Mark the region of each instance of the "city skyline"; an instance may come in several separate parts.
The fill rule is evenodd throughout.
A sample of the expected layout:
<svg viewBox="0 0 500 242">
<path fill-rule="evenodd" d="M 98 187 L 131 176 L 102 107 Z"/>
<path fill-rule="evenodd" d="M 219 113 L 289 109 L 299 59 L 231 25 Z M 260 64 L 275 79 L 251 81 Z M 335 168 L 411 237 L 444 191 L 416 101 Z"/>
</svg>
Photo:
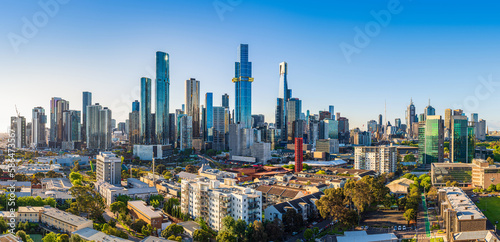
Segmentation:
<svg viewBox="0 0 500 242">
<path fill-rule="evenodd" d="M 470 100 L 479 100 L 477 109 L 462 107 L 468 117 L 472 113 L 479 113 L 479 119 L 485 119 L 490 130 L 500 129 L 500 122 L 491 103 L 499 102 L 498 85 L 485 86 L 478 76 L 495 81 L 499 75 L 495 67 L 499 60 L 494 56 L 499 49 L 493 45 L 499 36 L 491 31 L 499 21 L 498 17 L 482 13 L 488 17 L 474 19 L 477 7 L 471 6 L 472 14 L 463 16 L 468 21 L 456 21 L 453 14 L 465 12 L 464 7 L 456 6 L 441 19 L 417 21 L 415 15 L 423 7 L 416 3 L 401 2 L 404 11 L 393 16 L 390 24 L 382 29 L 359 54 L 354 54 L 348 64 L 339 46 L 343 42 L 352 44 L 356 26 L 363 26 L 373 20 L 370 10 L 377 12 L 386 8 L 387 2 L 378 2 L 355 8 L 356 13 L 349 17 L 330 7 L 331 15 L 317 7 L 323 4 L 316 3 L 305 7 L 305 12 L 299 14 L 297 4 L 290 4 L 275 16 L 269 14 L 278 7 L 271 3 L 262 12 L 262 17 L 271 24 L 257 33 L 253 31 L 252 35 L 238 31 L 234 38 L 220 38 L 195 26 L 199 21 L 208 20 L 204 26 L 218 27 L 212 31 L 225 33 L 235 29 L 237 24 L 248 24 L 241 15 L 252 13 L 263 4 L 244 2 L 223 14 L 223 21 L 212 5 L 194 7 L 193 11 L 200 14 L 200 18 L 170 25 L 155 25 L 155 27 L 173 28 L 182 36 L 178 26 L 190 22 L 186 32 L 193 32 L 195 39 L 209 37 L 207 41 L 196 41 L 175 37 L 171 40 L 164 34 L 156 34 L 134 49 L 130 48 L 141 26 L 131 26 L 130 33 L 120 29 L 118 36 L 124 39 L 115 46 L 109 46 L 112 41 L 94 37 L 84 43 L 67 34 L 74 33 L 64 21 L 71 20 L 84 31 L 89 27 L 70 16 L 78 7 L 89 8 L 100 4 L 71 2 L 66 5 L 61 5 L 58 14 L 26 44 L 20 46 L 16 53 L 7 37 L 2 40 L 0 64 L 5 67 L 0 77 L 12 90 L 0 98 L 6 106 L 0 117 L 0 132 L 5 132 L 11 116 L 15 116 L 15 103 L 23 117 L 29 120 L 32 108 L 40 106 L 49 111 L 49 100 L 54 96 L 69 101 L 71 110 L 81 110 L 82 91 L 92 91 L 93 103 L 99 103 L 113 111 L 113 118 L 120 122 L 127 118 L 134 100 L 140 100 L 140 77 L 144 76 L 155 80 L 155 63 L 152 57 L 157 50 L 170 53 L 171 83 L 170 111 L 180 108 L 184 98 L 183 86 L 186 79 L 195 78 L 200 81 L 200 95 L 210 92 L 214 94 L 214 106 L 221 106 L 221 95 L 228 92 L 230 99 L 230 108 L 234 109 L 234 86 L 229 80 L 234 77 L 235 48 L 241 43 L 249 44 L 253 78 L 252 114 L 264 114 L 267 122 L 274 122 L 275 111 L 279 85 L 278 64 L 284 61 L 290 65 L 288 84 L 294 96 L 303 101 L 303 113 L 309 110 L 313 114 L 334 104 L 336 111 L 350 120 L 350 127 L 366 129 L 366 122 L 384 113 L 384 101 L 387 101 L 387 121 L 405 117 L 404 111 L 413 97 L 417 115 L 423 113 L 430 97 L 437 114 L 443 116 L 446 108 L 454 109 Z M 12 2 L 12 11 L 4 14 L 7 27 L 1 29 L 4 34 L 20 32 L 23 14 L 28 16 L 43 9 L 34 3 L 30 12 Z M 309 38 L 301 38 L 279 42 L 273 39 L 276 33 L 270 35 L 277 23 L 278 15 L 290 21 L 277 31 L 287 37 L 294 36 L 293 25 L 305 34 L 310 34 L 305 25 L 316 23 L 312 30 L 324 29 L 324 40 L 316 33 Z M 439 33 L 440 28 L 448 27 L 452 18 L 457 28 L 448 29 L 447 33 L 433 39 L 428 36 Z M 477 96 L 473 90 L 480 86 L 489 97 Z M 414 35 L 424 27 L 433 27 L 420 37 Z M 444 7 L 438 4 L 435 10 L 427 10 L 431 16 Z M 301 15 L 303 23 L 294 22 L 292 17 Z M 158 3 L 157 7 L 166 11 L 168 5 Z M 188 7 L 178 3 L 170 6 L 182 9 Z M 480 34 L 491 34 L 491 38 L 484 40 Z M 169 18 L 181 18 L 174 12 Z M 474 34 L 465 38 L 463 31 Z M 68 49 L 74 51 L 69 56 L 65 53 Z M 111 26 L 120 22 L 109 20 Z M 406 44 L 393 45 L 396 40 Z M 126 11 L 130 4 L 119 8 Z M 84 45 L 80 50 L 74 44 Z M 29 71 L 20 68 L 29 65 Z M 348 7 L 344 2 L 340 9 Z M 206 57 L 213 57 L 208 63 Z M 324 2 L 325 6 L 335 6 Z M 258 26 L 250 25 L 252 30 Z M 87 48 L 95 44 L 95 48 Z"/>
</svg>

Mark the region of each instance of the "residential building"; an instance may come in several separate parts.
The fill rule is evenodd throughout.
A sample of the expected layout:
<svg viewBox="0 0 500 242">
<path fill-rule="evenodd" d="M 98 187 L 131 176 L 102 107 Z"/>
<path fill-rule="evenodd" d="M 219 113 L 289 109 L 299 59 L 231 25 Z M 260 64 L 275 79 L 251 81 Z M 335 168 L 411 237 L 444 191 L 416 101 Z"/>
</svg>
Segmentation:
<svg viewBox="0 0 500 242">
<path fill-rule="evenodd" d="M 107 182 L 114 185 L 121 185 L 121 159 L 113 153 L 109 152 L 100 152 L 96 157 L 97 164 L 96 165 L 96 175 L 97 181 L 102 181 Z"/>
<path fill-rule="evenodd" d="M 251 104 L 252 98 L 251 100 L 252 83 L 254 80 L 252 77 L 252 63 L 248 61 L 249 57 L 248 44 L 241 44 L 238 48 L 238 62 L 235 62 L 235 76 L 232 80 L 233 83 L 235 83 L 235 115 L 234 122 L 242 124 L 244 128 L 251 128 Z"/>
<path fill-rule="evenodd" d="M 194 78 L 190 78 L 190 79 L 185 81 L 185 110 L 186 108 L 185 115 L 192 117 L 192 138 L 200 138 L 200 82 Z"/>
<path fill-rule="evenodd" d="M 284 202 L 272 205 L 265 208 L 264 212 L 266 220 L 273 221 L 276 219 L 283 221 L 283 217 L 289 209 L 294 209 L 298 214 L 302 215 L 304 222 L 318 215 L 319 213 L 315 203 L 323 194 L 323 192 L 318 192 L 309 195 L 294 199 Z"/>
<path fill-rule="evenodd" d="M 13 116 L 15 117 L 11 117 L 11 129 L 14 133 L 15 134 L 14 139 L 14 144 L 15 148 L 25 148 L 27 144 L 26 139 L 27 135 L 26 134 L 26 121 L 25 117 L 21 116 Z"/>
<path fill-rule="evenodd" d="M 247 223 L 255 221 L 260 221 L 262 217 L 262 193 L 254 189 L 236 186 L 234 179 L 224 179 L 224 183 L 214 180 L 209 180 L 205 178 L 200 178 L 196 181 L 181 180 L 181 211 L 189 215 L 193 220 L 201 216 L 211 228 L 217 231 L 221 229 L 223 217 L 230 216 L 236 220 L 241 219 Z"/>
<path fill-rule="evenodd" d="M 63 112 L 69 109 L 69 102 L 65 100 L 58 97 L 52 97 L 50 104 L 50 112 L 51 110 L 50 117 L 50 147 L 56 148 L 60 147 L 63 140 Z"/>
<path fill-rule="evenodd" d="M 133 111 L 129 113 L 129 129 L 128 127 L 129 133 L 129 143 L 132 144 L 140 144 L 141 142 L 141 132 L 140 134 L 141 126 L 140 124 L 141 116 L 139 109 L 135 110 L 133 109 Z M 137 106 L 140 104 L 137 101 L 133 103 L 133 107 L 134 107 L 137 102 Z"/>
<path fill-rule="evenodd" d="M 226 109 L 223 107 L 213 107 L 213 141 L 212 148 L 217 151 L 220 151 L 225 150 L 226 122 Z"/>
<path fill-rule="evenodd" d="M 363 147 L 355 147 L 354 168 L 357 169 L 361 169 L 372 170 L 379 174 L 395 172 L 397 163 L 397 151 L 396 147 L 390 146 L 367 146 Z"/>
<path fill-rule="evenodd" d="M 214 124 L 214 116 L 213 97 L 213 93 L 209 92 L 205 94 L 205 113 L 204 117 L 205 122 L 204 131 L 204 137 L 205 141 L 212 142 L 213 142 L 214 130 L 213 132 Z"/>
<path fill-rule="evenodd" d="M 140 113 L 140 132 L 141 144 L 153 144 L 153 136 L 154 134 L 153 129 L 154 119 L 152 119 L 151 108 L 151 103 L 152 93 L 151 88 L 152 82 L 151 84 L 151 79 L 146 77 L 141 77 L 141 90 Z"/>
<path fill-rule="evenodd" d="M 87 106 L 91 105 L 92 103 L 92 93 L 87 91 L 84 91 L 82 94 L 82 121 L 81 136 L 81 140 L 85 141 L 87 140 L 86 136 L 87 118 Z"/>
<path fill-rule="evenodd" d="M 178 132 L 177 132 L 179 136 L 178 141 L 178 146 L 181 151 L 186 149 L 190 149 L 192 148 L 193 138 L 193 121 L 191 116 L 188 116 L 184 114 L 180 114 L 179 116 L 178 114 Z"/>
<path fill-rule="evenodd" d="M 45 109 L 42 107 L 35 107 L 32 111 L 32 124 L 31 147 L 34 148 L 39 148 L 46 147 L 47 145 L 46 139 L 47 139 L 45 130 L 46 128 L 47 121 L 47 117 L 45 113 Z"/>
<path fill-rule="evenodd" d="M 156 119 L 152 122 L 155 122 L 155 129 L 156 135 L 155 139 L 157 144 L 165 145 L 169 144 L 169 103 L 170 99 L 169 92 L 170 81 L 169 74 L 169 56 L 166 52 L 157 51 L 156 54 L 156 104 L 155 106 L 156 110 L 155 115 Z"/>
<path fill-rule="evenodd" d="M 116 197 L 122 195 L 128 196 L 134 200 L 138 200 L 138 199 L 146 201 L 148 200 L 150 196 L 154 195 L 158 195 L 158 190 L 154 187 L 147 187 L 141 186 L 137 188 L 127 188 L 116 185 L 111 184 L 107 182 L 101 181 L 97 181 L 95 184 L 95 190 L 102 196 L 105 201 L 106 205 L 109 206 L 116 201 Z"/>
</svg>

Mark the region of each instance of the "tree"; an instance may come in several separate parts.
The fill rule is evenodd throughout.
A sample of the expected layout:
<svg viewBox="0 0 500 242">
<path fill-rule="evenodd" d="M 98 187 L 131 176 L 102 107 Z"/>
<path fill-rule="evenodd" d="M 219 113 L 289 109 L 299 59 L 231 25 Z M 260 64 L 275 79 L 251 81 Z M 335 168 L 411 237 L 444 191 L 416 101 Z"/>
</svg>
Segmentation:
<svg viewBox="0 0 500 242">
<path fill-rule="evenodd" d="M 372 193 L 369 185 L 364 182 L 367 180 L 359 180 L 357 181 L 351 180 L 344 185 L 344 193 L 347 199 L 356 207 L 359 218 L 361 218 L 361 213 L 363 213 L 367 206 L 372 203 L 373 199 Z"/>
<path fill-rule="evenodd" d="M 165 238 L 167 238 L 173 235 L 177 236 L 182 234 L 183 232 L 184 234 L 184 229 L 182 226 L 175 224 L 170 224 L 166 229 L 161 232 L 161 236 Z"/>
<path fill-rule="evenodd" d="M 196 174 L 198 173 L 198 168 L 192 165 L 187 165 L 186 168 L 186 172 Z"/>
<path fill-rule="evenodd" d="M 130 227 L 132 229 L 137 232 L 142 232 L 142 228 L 148 224 L 144 221 L 145 220 L 139 219 L 135 221 Z M 175 235 L 177 235 L 176 233 Z"/>
<path fill-rule="evenodd" d="M 119 201 L 112 203 L 110 206 L 110 211 L 114 213 L 116 217 L 119 213 L 126 211 L 127 207 L 127 206 L 124 202 L 120 201 Z"/>
<path fill-rule="evenodd" d="M 263 224 L 259 220 L 255 220 L 253 224 L 253 227 L 252 240 L 256 242 L 264 242 L 268 241 L 266 232 Z"/>
<path fill-rule="evenodd" d="M 234 226 L 234 230 L 233 228 L 235 234 L 239 239 L 239 240 L 244 238 L 247 225 L 245 221 L 240 218 L 235 222 Z"/>
<path fill-rule="evenodd" d="M 154 230 L 151 224 L 146 224 L 148 225 L 143 226 L 141 230 L 142 234 L 144 234 L 146 236 L 152 235 L 151 234 Z"/>
<path fill-rule="evenodd" d="M 281 240 L 283 236 L 284 230 L 283 224 L 279 218 L 277 218 L 271 222 L 268 222 L 266 225 L 266 232 L 268 236 L 268 239 L 272 241 L 277 241 Z"/>
<path fill-rule="evenodd" d="M 349 208 L 346 208 L 344 203 L 345 197 L 343 190 L 340 188 L 332 188 L 324 190 L 324 194 L 320 199 L 316 201 L 316 205 L 319 212 L 321 216 L 325 219 L 330 219 L 339 221 L 339 223 L 344 224 L 344 216 L 347 212 Z M 282 222 L 286 225 L 285 221 Z M 282 218 L 285 220 L 285 217 Z"/>
<path fill-rule="evenodd" d="M 57 242 L 69 242 L 69 235 L 65 234 L 59 234 L 57 238 Z"/>
<path fill-rule="evenodd" d="M 77 234 L 72 234 L 69 240 L 69 242 L 83 242 L 83 239 Z"/>
<path fill-rule="evenodd" d="M 33 242 L 33 241 L 30 237 L 30 236 L 25 233 L 26 232 L 22 230 L 18 230 L 16 233 L 16 237 L 17 236 L 21 238 L 23 242 Z"/>
<path fill-rule="evenodd" d="M 283 216 L 283 224 L 287 232 L 292 232 L 296 231 L 302 227 L 303 225 L 303 219 L 302 215 L 297 213 L 295 210 L 296 209 L 288 209 L 284 215 Z"/>
<path fill-rule="evenodd" d="M 165 170 L 166 169 L 165 165 L 161 164 L 157 165 L 155 168 L 155 172 L 159 172 L 157 173 L 162 174 Z"/>
<path fill-rule="evenodd" d="M 489 157 L 485 160 L 491 165 L 495 164 L 494 163 L 494 159 L 491 157 Z"/>
<path fill-rule="evenodd" d="M 410 153 L 410 154 L 405 155 L 404 160 L 402 161 L 407 162 L 415 162 L 416 160 L 416 159 L 414 155 Z"/>
<path fill-rule="evenodd" d="M 211 236 L 212 235 L 208 232 L 202 229 L 198 229 L 193 232 L 193 237 L 194 241 L 203 242 L 208 242 Z"/>
<path fill-rule="evenodd" d="M 236 236 L 235 226 L 236 222 L 233 217 L 232 217 L 228 215 L 222 219 L 222 224 L 220 232 L 221 231 L 227 231 L 231 234 L 235 236 Z"/>
<path fill-rule="evenodd" d="M 82 180 L 83 182 L 83 177 L 80 173 L 76 172 L 71 172 L 69 176 L 69 178 L 71 182 L 71 183 L 76 184 L 74 183 L 81 185 Z"/>
<path fill-rule="evenodd" d="M 410 221 L 415 220 L 416 216 L 416 212 L 415 211 L 412 207 L 411 209 L 406 210 L 404 214 L 404 217 L 405 219 L 408 223 L 408 225 Z"/>
<path fill-rule="evenodd" d="M 220 230 L 216 238 L 216 240 L 218 242 L 237 242 L 236 237 L 227 231 L 224 231 L 220 232 Z"/>
<path fill-rule="evenodd" d="M 320 170 L 316 172 L 316 174 L 320 174 L 323 175 L 327 173 L 323 170 Z"/>
<path fill-rule="evenodd" d="M 103 200 L 101 196 L 93 189 L 89 186 L 84 186 L 76 185 L 69 189 L 71 193 L 76 199 L 76 208 L 79 213 L 86 212 L 87 214 L 87 218 L 90 218 L 96 221 L 102 221 L 104 212 L 105 205 Z"/>
<path fill-rule="evenodd" d="M 173 177 L 171 172 L 167 170 L 166 169 L 163 173 L 163 177 L 168 180 L 169 180 Z"/>
<path fill-rule="evenodd" d="M 490 185 L 487 189 L 488 192 L 492 192 L 496 190 L 496 186 L 494 184 L 490 184 Z"/>
<path fill-rule="evenodd" d="M 42 239 L 43 242 L 58 242 L 57 239 L 57 235 L 55 233 L 51 232 L 50 233 L 45 235 Z"/>
<path fill-rule="evenodd" d="M 499 182 L 496 186 L 496 190 L 499 191 L 500 191 L 500 184 Z"/>
<path fill-rule="evenodd" d="M 313 236 L 313 231 L 309 228 L 305 230 L 304 233 L 304 237 L 306 240 L 310 240 Z"/>
</svg>

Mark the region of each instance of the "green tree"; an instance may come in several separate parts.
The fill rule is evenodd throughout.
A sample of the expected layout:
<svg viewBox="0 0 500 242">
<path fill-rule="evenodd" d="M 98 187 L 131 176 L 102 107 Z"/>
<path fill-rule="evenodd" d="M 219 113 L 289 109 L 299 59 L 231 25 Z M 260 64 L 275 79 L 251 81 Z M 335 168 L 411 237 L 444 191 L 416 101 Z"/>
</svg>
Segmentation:
<svg viewBox="0 0 500 242">
<path fill-rule="evenodd" d="M 310 240 L 313 236 L 313 231 L 309 228 L 305 230 L 304 233 L 304 237 L 306 240 Z"/>
<path fill-rule="evenodd" d="M 26 232 L 22 230 L 18 230 L 16 233 L 16 237 L 17 236 L 21 238 L 23 242 L 33 242 L 33 241 L 30 237 L 30 236 L 25 233 Z"/>
<path fill-rule="evenodd" d="M 103 219 L 102 215 L 104 214 L 104 210 L 105 206 L 104 202 L 102 198 L 93 188 L 89 186 L 84 186 L 76 185 L 70 188 L 71 195 L 75 197 L 76 203 L 76 208 L 79 213 L 86 212 L 87 214 L 87 218 L 91 218 L 95 221 L 102 221 Z"/>
<path fill-rule="evenodd" d="M 323 170 L 320 170 L 316 172 L 316 174 L 320 174 L 323 175 L 327 173 Z"/>
<path fill-rule="evenodd" d="M 219 231 L 218 236 L 217 234 L 216 241 L 219 242 L 237 242 L 236 236 L 227 231 Z"/>
<path fill-rule="evenodd" d="M 69 235 L 67 234 L 59 234 L 57 238 L 57 242 L 69 242 Z"/>
<path fill-rule="evenodd" d="M 339 221 L 341 224 L 345 225 L 346 219 L 345 215 L 346 215 L 349 209 L 345 207 L 344 199 L 345 201 L 345 196 L 342 188 L 333 188 L 324 190 L 324 195 L 315 203 L 320 214 L 324 219 L 330 219 Z M 285 221 L 283 222 L 286 227 Z M 284 216 L 282 220 L 285 220 Z"/>
<path fill-rule="evenodd" d="M 175 224 L 170 224 L 166 229 L 161 232 L 161 236 L 165 238 L 167 238 L 173 235 L 177 236 L 182 234 L 183 232 L 184 234 L 184 229 L 182 226 Z"/>
<path fill-rule="evenodd" d="M 115 218 L 119 213 L 126 211 L 127 207 L 127 206 L 124 202 L 120 201 L 119 201 L 112 203 L 110 206 L 110 211 L 114 213 L 115 214 Z"/>
<path fill-rule="evenodd" d="M 83 242 L 83 239 L 77 234 L 72 234 L 69 240 L 69 242 Z"/>
<path fill-rule="evenodd" d="M 193 237 L 194 241 L 203 242 L 208 242 L 211 236 L 212 235 L 208 232 L 202 229 L 198 229 L 193 232 Z"/>
<path fill-rule="evenodd" d="M 263 224 L 259 220 L 255 220 L 253 224 L 253 227 L 252 240 L 256 242 L 264 242 L 268 241 L 268 237 Z"/>
<path fill-rule="evenodd" d="M 411 209 L 406 210 L 404 214 L 404 217 L 405 219 L 408 223 L 408 225 L 410 221 L 415 220 L 416 216 L 416 212 L 415 211 L 412 207 Z"/>
<path fill-rule="evenodd" d="M 494 184 L 490 184 L 490 185 L 487 189 L 488 192 L 492 192 L 496 190 L 496 186 Z"/>
<path fill-rule="evenodd" d="M 267 222 L 265 226 L 266 228 L 266 232 L 268 236 L 268 239 L 272 241 L 279 241 L 282 239 L 284 231 L 284 229 L 282 221 L 281 221 L 278 217 L 271 222 Z"/>
<path fill-rule="evenodd" d="M 49 232 L 51 233 L 45 235 L 42 239 L 43 242 L 58 242 L 57 239 L 58 239 L 57 234 L 56 234 L 52 232 Z"/>
</svg>

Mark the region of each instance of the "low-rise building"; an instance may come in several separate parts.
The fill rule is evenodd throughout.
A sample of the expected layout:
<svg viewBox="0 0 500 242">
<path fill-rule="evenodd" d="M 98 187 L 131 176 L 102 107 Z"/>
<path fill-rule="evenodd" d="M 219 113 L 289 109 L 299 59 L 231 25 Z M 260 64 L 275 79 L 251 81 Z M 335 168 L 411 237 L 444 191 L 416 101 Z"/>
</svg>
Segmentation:
<svg viewBox="0 0 500 242">
<path fill-rule="evenodd" d="M 398 237 L 393 233 L 371 234 L 367 234 L 367 232 L 365 231 L 345 231 L 343 236 L 338 236 L 336 237 L 338 242 L 355 242 L 359 241 L 366 242 L 395 242 L 399 241 Z"/>
<path fill-rule="evenodd" d="M 109 183 L 102 181 L 96 181 L 94 186 L 96 191 L 103 197 L 107 206 L 116 201 L 116 197 L 122 195 L 128 196 L 134 199 L 148 200 L 150 196 L 154 195 L 158 195 L 158 191 L 155 187 L 133 188 L 127 188 L 119 186 L 113 185 Z"/>
<path fill-rule="evenodd" d="M 0 235 L 0 242 L 23 242 L 23 240 L 19 237 L 11 233 L 8 233 Z"/>
<path fill-rule="evenodd" d="M 91 220 L 78 216 L 72 214 L 58 209 L 47 206 L 44 206 L 41 215 L 40 219 L 41 223 L 50 228 L 54 228 L 62 232 L 67 233 L 71 233 L 78 230 L 85 228 L 93 228 L 93 224 L 92 220 Z"/>
<path fill-rule="evenodd" d="M 44 207 L 35 207 L 28 206 L 24 207 L 19 207 L 16 216 L 18 218 L 16 222 L 25 222 L 38 223 L 40 222 L 40 218 L 43 211 Z"/>
<path fill-rule="evenodd" d="M 141 200 L 136 200 L 138 201 L 129 201 L 127 207 L 129 209 L 131 216 L 135 219 L 140 219 L 151 225 L 154 228 L 160 231 L 163 229 L 162 226 L 164 219 L 162 212 L 158 210 L 151 206 L 147 206 L 145 202 Z"/>
<path fill-rule="evenodd" d="M 286 187 L 275 185 L 261 185 L 256 188 L 256 190 L 262 193 L 263 209 L 273 204 L 281 203 L 305 196 L 308 192 L 304 189 L 298 188 Z"/>
<path fill-rule="evenodd" d="M 492 184 L 497 185 L 500 181 L 500 165 L 495 163 L 490 165 L 485 159 L 473 159 L 473 163 L 432 163 L 431 168 L 431 181 L 434 186 L 444 186 L 448 182 L 457 182 L 461 186 L 472 186 L 486 189 Z"/>
<path fill-rule="evenodd" d="M 450 242 L 480 242 L 478 241 L 485 242 L 499 242 L 500 240 L 498 236 L 497 236 L 495 232 L 488 230 L 482 230 L 480 231 L 473 231 L 454 233 Z"/>
<path fill-rule="evenodd" d="M 407 194 L 409 189 L 410 185 L 414 183 L 414 181 L 410 179 L 405 178 L 401 178 L 396 180 L 395 180 L 386 185 L 386 187 L 388 187 L 390 189 L 391 193 L 398 194 Z"/>
<path fill-rule="evenodd" d="M 98 231 L 92 228 L 82 228 L 84 229 L 77 230 L 71 233 L 71 234 L 75 234 L 80 236 L 83 240 L 88 241 L 109 242 L 131 242 L 131 240 L 125 239 L 111 235 L 108 235 L 100 231 Z"/>
<path fill-rule="evenodd" d="M 268 206 L 264 212 L 266 220 L 272 221 L 278 218 L 278 219 L 283 220 L 283 216 L 287 211 L 289 209 L 295 209 L 297 213 L 302 215 L 304 220 L 305 221 L 318 215 L 318 211 L 315 202 L 320 199 L 324 192 L 318 192 L 312 194 L 295 199 L 280 203 Z"/>
<path fill-rule="evenodd" d="M 185 231 L 185 233 L 192 237 L 195 230 L 201 229 L 200 225 L 194 221 L 187 221 L 185 222 L 181 222 L 177 224 L 183 227 Z"/>
<path fill-rule="evenodd" d="M 67 154 L 60 156 L 56 156 L 38 157 L 37 160 L 38 163 L 47 164 L 53 163 L 54 164 L 58 164 L 64 167 L 69 167 L 74 166 L 75 162 L 79 162 L 78 163 L 80 166 L 89 165 L 89 157 L 87 156 L 83 156 L 72 154 Z"/>
</svg>

